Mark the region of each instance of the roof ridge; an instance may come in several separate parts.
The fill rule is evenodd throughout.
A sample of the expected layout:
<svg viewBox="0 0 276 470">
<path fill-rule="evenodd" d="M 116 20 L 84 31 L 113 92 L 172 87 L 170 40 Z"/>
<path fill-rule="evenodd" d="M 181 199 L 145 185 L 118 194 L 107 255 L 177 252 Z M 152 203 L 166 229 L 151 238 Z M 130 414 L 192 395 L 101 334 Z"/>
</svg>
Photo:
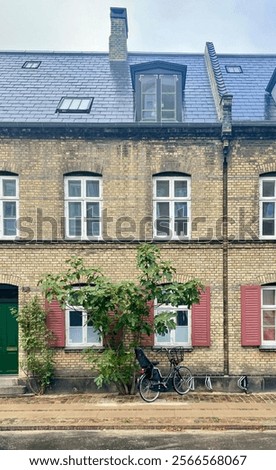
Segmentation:
<svg viewBox="0 0 276 470">
<path fill-rule="evenodd" d="M 217 54 L 216 53 L 214 45 L 212 42 L 207 42 L 206 45 L 208 52 L 215 80 L 217 85 L 217 89 L 220 97 L 224 95 L 229 94 L 228 93 L 224 80 L 221 70 Z"/>
</svg>

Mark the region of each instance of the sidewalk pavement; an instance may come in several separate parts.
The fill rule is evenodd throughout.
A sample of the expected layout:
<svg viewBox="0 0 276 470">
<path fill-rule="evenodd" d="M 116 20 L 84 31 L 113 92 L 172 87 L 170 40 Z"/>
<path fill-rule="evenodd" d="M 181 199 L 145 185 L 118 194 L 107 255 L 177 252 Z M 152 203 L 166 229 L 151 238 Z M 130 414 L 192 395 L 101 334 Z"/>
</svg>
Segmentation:
<svg viewBox="0 0 276 470">
<path fill-rule="evenodd" d="M 265 393 L 247 394 L 241 393 L 192 392 L 182 397 L 174 393 L 164 393 L 153 403 L 144 403 L 139 396 L 121 396 L 114 394 L 81 394 L 28 396 L 0 398 L 0 431 L 17 430 L 27 430 L 118 429 L 154 429 L 170 431 L 182 431 L 195 429 L 206 430 L 242 430 L 276 430 L 276 393 Z"/>
</svg>

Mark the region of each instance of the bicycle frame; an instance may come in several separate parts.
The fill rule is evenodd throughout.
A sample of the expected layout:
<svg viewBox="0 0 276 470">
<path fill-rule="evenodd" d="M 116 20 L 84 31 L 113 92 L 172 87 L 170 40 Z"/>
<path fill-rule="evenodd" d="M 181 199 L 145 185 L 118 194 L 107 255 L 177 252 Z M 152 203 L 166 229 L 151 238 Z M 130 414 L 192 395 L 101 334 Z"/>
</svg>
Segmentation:
<svg viewBox="0 0 276 470">
<path fill-rule="evenodd" d="M 166 392 L 170 387 L 168 386 L 169 382 L 173 377 L 176 371 L 180 369 L 180 367 L 181 366 L 173 364 L 170 360 L 170 366 L 168 374 L 166 376 L 162 376 L 160 369 L 156 367 L 156 369 L 158 369 L 161 379 L 162 380 L 158 381 L 151 377 L 152 371 L 149 367 L 147 368 L 141 369 L 140 374 L 139 381 L 143 376 L 145 373 L 147 377 L 151 379 L 152 384 L 152 388 L 156 389 L 156 388 L 161 392 Z"/>
</svg>

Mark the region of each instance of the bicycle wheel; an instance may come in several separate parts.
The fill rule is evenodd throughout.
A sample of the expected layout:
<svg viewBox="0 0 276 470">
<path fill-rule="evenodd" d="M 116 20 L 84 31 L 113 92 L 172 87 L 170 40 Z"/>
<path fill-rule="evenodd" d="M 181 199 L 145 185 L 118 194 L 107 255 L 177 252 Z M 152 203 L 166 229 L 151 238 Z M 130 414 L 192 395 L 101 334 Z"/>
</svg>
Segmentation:
<svg viewBox="0 0 276 470">
<path fill-rule="evenodd" d="M 173 377 L 173 385 L 174 389 L 178 394 L 183 395 L 189 392 L 191 388 L 192 382 L 192 374 L 190 370 L 185 366 L 181 366 L 175 370 Z"/>
<path fill-rule="evenodd" d="M 144 374 L 145 375 L 142 375 L 139 381 L 139 388 L 138 386 L 139 393 L 142 399 L 147 402 L 151 402 L 155 401 L 158 397 L 160 393 L 160 392 L 157 388 L 156 382 L 151 380 Z"/>
</svg>

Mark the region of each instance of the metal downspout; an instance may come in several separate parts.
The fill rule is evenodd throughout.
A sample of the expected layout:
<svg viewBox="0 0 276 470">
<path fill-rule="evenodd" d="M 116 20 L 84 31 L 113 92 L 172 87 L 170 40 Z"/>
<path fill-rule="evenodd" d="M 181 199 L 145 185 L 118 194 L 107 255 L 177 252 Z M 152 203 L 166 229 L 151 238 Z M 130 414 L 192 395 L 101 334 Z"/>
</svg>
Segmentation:
<svg viewBox="0 0 276 470">
<path fill-rule="evenodd" d="M 228 160 L 227 162 L 228 147 L 223 148 L 223 329 L 224 363 L 224 375 L 229 375 L 229 333 L 228 310 Z"/>
<path fill-rule="evenodd" d="M 228 225 L 228 160 L 230 148 L 230 141 L 232 137 L 232 95 L 227 94 L 223 96 L 221 100 L 222 120 L 223 165 L 223 334 L 224 356 L 224 375 L 228 376 L 230 371 L 229 348 L 229 321 L 228 280 L 228 264 L 229 248 Z"/>
</svg>

